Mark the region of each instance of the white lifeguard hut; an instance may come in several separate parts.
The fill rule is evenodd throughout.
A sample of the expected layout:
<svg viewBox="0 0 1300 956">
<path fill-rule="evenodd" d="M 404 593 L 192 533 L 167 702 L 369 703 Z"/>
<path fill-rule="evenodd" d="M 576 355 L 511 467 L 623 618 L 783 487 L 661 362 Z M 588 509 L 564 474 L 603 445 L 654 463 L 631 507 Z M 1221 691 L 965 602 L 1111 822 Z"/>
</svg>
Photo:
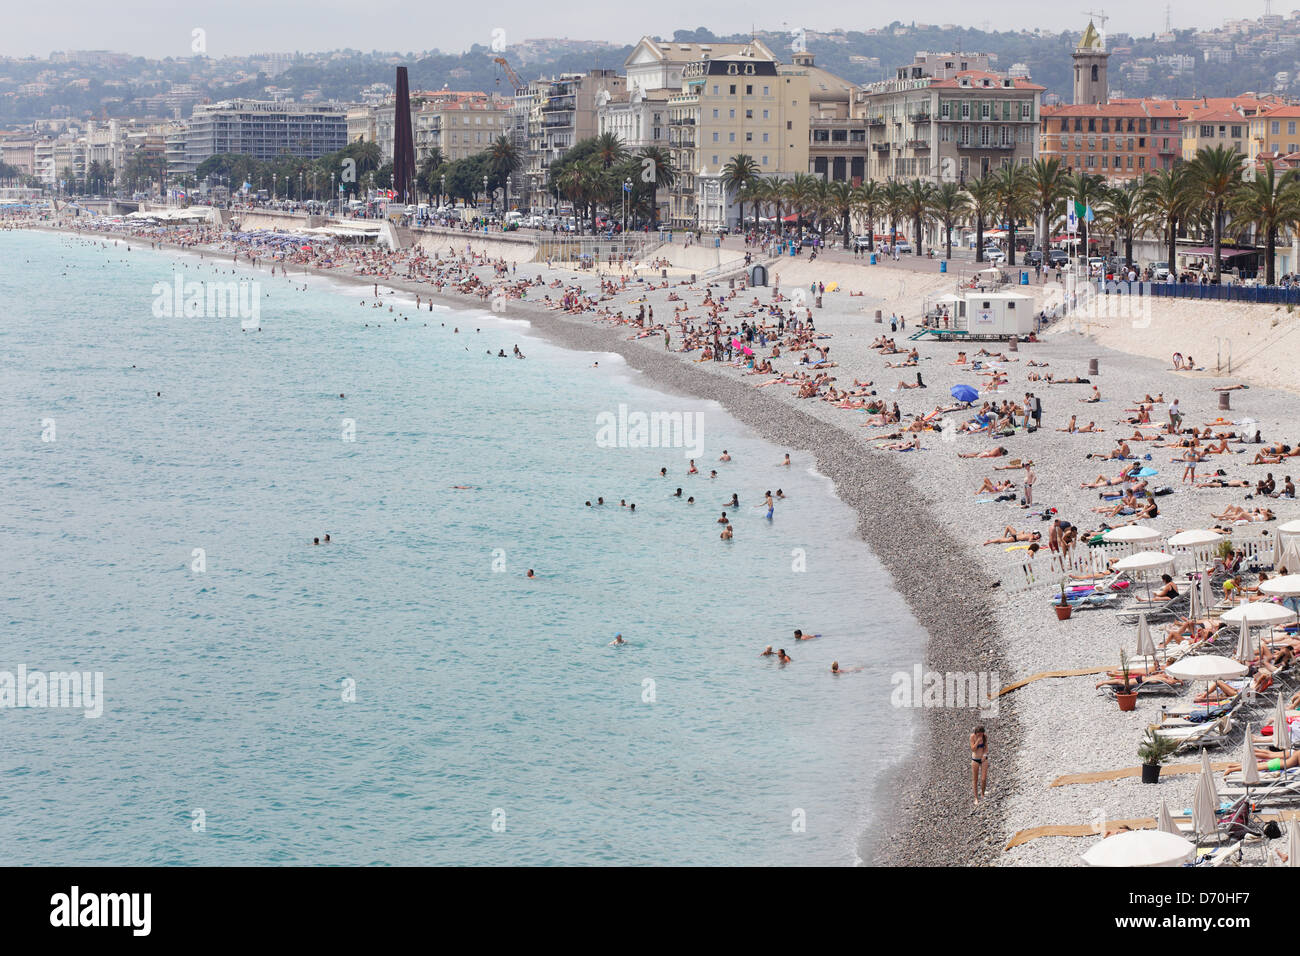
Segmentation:
<svg viewBox="0 0 1300 956">
<path fill-rule="evenodd" d="M 1035 300 L 1032 296 L 1008 290 L 987 291 L 979 290 L 967 290 L 954 294 L 944 295 L 933 301 L 926 315 L 927 328 L 917 335 L 925 334 L 942 339 L 978 339 L 1005 340 L 1015 337 L 1023 339 L 1036 332 Z"/>
</svg>

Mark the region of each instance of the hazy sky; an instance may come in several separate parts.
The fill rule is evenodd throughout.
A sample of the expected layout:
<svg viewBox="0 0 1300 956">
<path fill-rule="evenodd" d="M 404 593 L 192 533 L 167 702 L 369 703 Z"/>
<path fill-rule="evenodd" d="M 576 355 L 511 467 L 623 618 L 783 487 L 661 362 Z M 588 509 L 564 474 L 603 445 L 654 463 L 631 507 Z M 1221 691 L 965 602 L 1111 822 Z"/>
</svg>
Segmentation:
<svg viewBox="0 0 1300 956">
<path fill-rule="evenodd" d="M 424 0 L 320 0 L 307 4 L 262 0 L 226 0 L 220 3 L 188 4 L 171 0 L 126 0 L 122 4 L 67 0 L 53 7 L 32 3 L 7 3 L 0 31 L 0 55 L 48 55 L 52 50 L 104 49 L 154 57 L 190 56 L 193 29 L 206 30 L 207 54 L 214 57 L 273 51 L 310 51 L 343 48 L 409 51 L 432 48 L 459 53 L 474 43 L 491 44 L 493 28 L 505 29 L 505 40 L 550 37 L 632 42 L 643 34 L 670 36 L 673 30 L 705 27 L 719 34 L 758 29 L 866 29 L 905 19 L 887 5 L 857 6 L 838 0 L 753 0 L 741 11 L 734 2 L 702 3 L 697 0 L 584 0 L 569 4 L 511 0 L 468 6 Z M 1046 4 L 1038 0 L 997 0 L 977 5 L 967 0 L 926 0 L 921 22 L 999 28 L 1083 29 L 1087 19 L 1081 10 L 1098 6 L 1087 3 Z M 1208 0 L 1182 0 L 1174 6 L 1175 28 L 1217 26 L 1226 16 L 1255 17 L 1264 13 L 1263 0 L 1228 7 Z M 1108 30 L 1144 35 L 1164 29 L 1165 4 L 1146 0 L 1140 4 L 1112 5 Z"/>
</svg>

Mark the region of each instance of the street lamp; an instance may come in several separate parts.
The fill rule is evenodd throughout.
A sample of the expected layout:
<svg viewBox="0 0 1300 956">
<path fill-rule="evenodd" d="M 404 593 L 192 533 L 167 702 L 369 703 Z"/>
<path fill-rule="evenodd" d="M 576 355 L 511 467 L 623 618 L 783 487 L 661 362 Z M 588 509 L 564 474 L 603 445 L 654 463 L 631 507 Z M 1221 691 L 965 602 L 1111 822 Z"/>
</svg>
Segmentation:
<svg viewBox="0 0 1300 956">
<path fill-rule="evenodd" d="M 509 212 L 510 206 L 510 198 L 512 182 L 512 176 L 507 175 L 506 179 L 505 202 L 505 210 Z"/>
<path fill-rule="evenodd" d="M 623 187 L 623 204 L 624 208 L 623 217 L 623 235 L 624 245 L 626 245 L 627 226 L 627 222 L 632 185 L 630 178 L 624 180 Z"/>
<path fill-rule="evenodd" d="M 446 182 L 446 178 L 445 174 L 440 176 L 440 190 L 439 195 L 440 205 L 445 205 Z"/>
<path fill-rule="evenodd" d="M 331 204 L 332 206 L 335 197 L 334 190 L 335 172 L 331 171 L 330 175 L 331 181 Z"/>
<path fill-rule="evenodd" d="M 483 179 L 483 188 L 485 196 L 489 199 L 489 208 L 491 208 L 491 203 L 492 201 L 491 196 L 488 192 L 488 176 L 484 174 Z"/>
</svg>

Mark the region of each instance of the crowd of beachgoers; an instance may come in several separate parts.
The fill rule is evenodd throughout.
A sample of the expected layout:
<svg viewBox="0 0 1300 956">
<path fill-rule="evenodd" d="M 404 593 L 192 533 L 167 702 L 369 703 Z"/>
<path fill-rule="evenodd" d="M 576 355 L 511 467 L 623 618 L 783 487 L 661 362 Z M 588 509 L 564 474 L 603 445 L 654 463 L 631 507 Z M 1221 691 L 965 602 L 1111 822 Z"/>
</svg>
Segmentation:
<svg viewBox="0 0 1300 956">
<path fill-rule="evenodd" d="M 982 804 L 996 808 L 981 820 L 1002 844 L 1018 829 L 1086 824 L 1098 799 L 1047 784 L 1073 772 L 1112 772 L 1108 819 L 1144 819 L 1179 778 L 1149 794 L 1126 785 L 1140 775 L 1135 753 L 1144 729 L 1157 728 L 1190 756 L 1212 746 L 1240 765 L 1247 719 L 1253 722 L 1259 769 L 1281 798 L 1290 797 L 1289 775 L 1300 763 L 1287 734 L 1273 734 L 1276 690 L 1286 689 L 1289 722 L 1300 708 L 1294 621 L 1271 622 L 1240 650 L 1221 617 L 1243 602 L 1276 602 L 1268 583 L 1300 569 L 1300 536 L 1294 554 L 1276 545 L 1278 528 L 1298 516 L 1291 460 L 1300 457 L 1300 436 L 1284 429 L 1299 418 L 1295 398 L 1217 376 L 1176 353 L 1163 369 L 1150 360 L 1114 353 L 1099 374 L 1084 365 L 1091 346 L 1077 335 L 992 343 L 940 341 L 923 325 L 922 293 L 936 285 L 884 294 L 844 266 L 820 260 L 824 278 L 792 285 L 780 271 L 806 276 L 771 249 L 751 248 L 770 265 L 771 286 L 748 287 L 744 270 L 710 282 L 662 277 L 657 259 L 580 272 L 548 262 L 516 261 L 475 252 L 472 239 L 448 238 L 446 248 L 393 250 L 343 242 L 287 240 L 283 235 L 112 224 L 79 231 L 160 246 L 178 246 L 275 272 L 320 271 L 420 291 L 500 312 L 519 307 L 613 330 L 624 340 L 657 349 L 712 375 L 730 376 L 835 425 L 868 452 L 894 458 L 898 471 L 930 498 L 1001 593 L 997 610 L 1015 673 L 1004 684 L 1049 672 L 1005 695 L 1019 709 L 1053 714 L 1015 741 L 999 741 L 997 720 L 950 747 L 966 748 L 994 783 Z M 1192 656 L 1232 656 L 1239 649 L 1246 671 L 1208 686 L 1175 677 L 1168 668 Z M 1014 862 L 1070 862 L 1082 851 L 1077 833 L 1021 842 L 1006 858 Z M 1086 755 L 1060 748 L 1072 725 L 1056 719 L 1065 697 L 1093 737 Z M 1169 554 L 1168 566 L 1126 572 L 1122 561 L 1137 550 Z M 1217 762 L 1220 786 L 1234 794 L 1240 786 L 1240 767 Z M 1113 695 L 1128 686 L 1139 694 L 1135 717 L 1116 708 Z M 1171 535 L 1202 531 L 1199 549 L 1170 546 Z M 1222 395 L 1251 404 L 1249 416 L 1221 405 Z M 1173 791 L 1176 809 L 1191 805 L 1184 791 Z M 1071 608 L 1072 620 L 1057 620 L 1056 604 Z M 985 794 L 966 781 L 968 804 Z M 1139 618 L 1152 646 L 1138 645 Z M 966 780 L 950 758 L 933 758 Z M 1127 673 L 1119 668 L 1118 650 L 1126 650 Z"/>
</svg>

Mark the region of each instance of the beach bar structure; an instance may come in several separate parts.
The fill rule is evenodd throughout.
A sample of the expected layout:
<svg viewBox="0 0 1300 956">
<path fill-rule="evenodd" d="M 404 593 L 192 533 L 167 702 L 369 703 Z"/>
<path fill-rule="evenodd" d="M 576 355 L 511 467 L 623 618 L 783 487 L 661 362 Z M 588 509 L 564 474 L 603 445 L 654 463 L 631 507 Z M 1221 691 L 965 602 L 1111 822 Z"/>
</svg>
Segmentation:
<svg viewBox="0 0 1300 956">
<path fill-rule="evenodd" d="M 959 293 L 944 295 L 931 302 L 925 313 L 924 327 L 912 336 L 913 340 L 927 336 L 944 340 L 960 339 L 1005 340 L 1015 337 L 1025 339 L 1036 331 L 1035 301 L 1032 296 L 1017 292 L 968 290 Z"/>
</svg>

